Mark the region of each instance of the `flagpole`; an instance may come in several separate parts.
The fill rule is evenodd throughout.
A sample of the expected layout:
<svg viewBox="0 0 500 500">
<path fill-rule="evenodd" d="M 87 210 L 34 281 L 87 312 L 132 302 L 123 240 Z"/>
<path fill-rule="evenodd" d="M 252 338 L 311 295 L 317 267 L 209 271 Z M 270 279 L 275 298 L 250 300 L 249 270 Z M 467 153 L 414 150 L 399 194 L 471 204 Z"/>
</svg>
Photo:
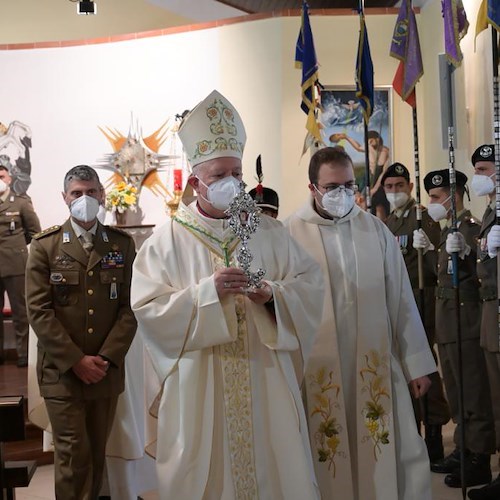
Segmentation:
<svg viewBox="0 0 500 500">
<path fill-rule="evenodd" d="M 415 188 L 416 190 L 416 212 L 417 228 L 419 231 L 422 227 L 422 212 L 421 193 L 420 176 L 419 153 L 418 124 L 417 105 L 416 91 L 414 88 L 415 98 L 415 105 L 412 109 L 413 125 L 414 151 Z M 422 320 L 422 322 L 425 326 L 425 296 L 423 264 L 423 249 L 419 248 L 417 252 L 418 286 L 419 286 L 419 310 Z M 422 418 L 426 432 L 428 425 L 428 396 L 426 393 L 423 398 L 423 413 Z"/>
<path fill-rule="evenodd" d="M 369 213 L 371 210 L 371 201 L 370 170 L 369 158 L 368 129 L 368 124 L 366 118 L 364 121 L 364 138 L 365 160 L 365 177 L 366 181 L 365 196 L 366 209 Z"/>
<path fill-rule="evenodd" d="M 371 196 L 370 173 L 369 151 L 368 130 L 368 124 L 369 118 L 366 114 L 364 117 L 364 139 L 365 161 L 365 180 L 366 184 L 365 191 L 365 198 L 366 210 L 371 213 Z M 359 5 L 361 11 L 361 15 L 365 16 L 364 15 L 364 0 L 360 0 Z"/>
<path fill-rule="evenodd" d="M 456 319 L 457 347 L 458 375 L 458 408 L 460 427 L 459 439 L 460 445 L 460 472 L 462 495 L 463 500 L 466 500 L 465 461 L 466 457 L 465 450 L 465 422 L 463 377 L 462 330 L 461 332 L 460 310 L 459 276 L 458 267 L 459 257 L 458 252 L 451 253 L 452 267 L 452 284 L 454 292 Z M 448 106 L 449 120 L 448 135 L 450 191 L 451 209 L 451 230 L 453 234 L 458 232 L 457 214 L 455 194 L 456 194 L 456 177 L 454 147 L 454 121 L 453 104 L 454 100 L 452 80 L 454 67 L 448 74 Z"/>
<path fill-rule="evenodd" d="M 496 211 L 496 224 L 500 225 L 500 115 L 499 92 L 499 78 L 498 67 L 499 63 L 498 42 L 497 29 L 492 24 L 491 28 L 492 36 L 492 52 L 493 74 L 493 88 L 494 110 L 494 131 L 495 153 L 496 188 L 496 199 L 495 203 Z M 498 308 L 498 318 L 499 334 L 498 338 L 499 346 L 500 348 L 500 281 L 500 258 L 497 257 L 497 286 Z"/>
</svg>

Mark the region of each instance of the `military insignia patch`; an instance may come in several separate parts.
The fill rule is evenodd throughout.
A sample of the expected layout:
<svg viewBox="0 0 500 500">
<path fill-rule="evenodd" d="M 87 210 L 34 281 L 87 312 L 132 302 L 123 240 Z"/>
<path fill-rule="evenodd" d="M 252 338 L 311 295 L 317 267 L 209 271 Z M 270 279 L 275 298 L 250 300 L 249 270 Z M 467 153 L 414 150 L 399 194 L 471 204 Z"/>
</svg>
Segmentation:
<svg viewBox="0 0 500 500">
<path fill-rule="evenodd" d="M 402 175 L 403 173 L 404 175 L 405 168 L 404 170 L 403 166 L 398 164 L 398 165 L 395 166 L 395 172 Z"/>
<path fill-rule="evenodd" d="M 124 256 L 122 252 L 118 251 L 109 251 L 101 260 L 101 268 L 105 269 L 124 268 Z"/>
<path fill-rule="evenodd" d="M 61 273 L 55 272 L 51 272 L 50 277 L 51 282 L 56 283 L 64 282 L 63 281 L 63 274 Z"/>
<path fill-rule="evenodd" d="M 480 156 L 484 158 L 487 158 L 491 156 L 493 152 L 491 147 L 489 146 L 484 146 L 480 149 L 479 154 Z"/>
<path fill-rule="evenodd" d="M 59 268 L 69 269 L 74 267 L 73 266 L 75 261 L 71 256 L 67 255 L 59 255 L 55 257 L 54 262 L 55 266 Z"/>
<path fill-rule="evenodd" d="M 443 177 L 440 175 L 436 175 L 432 177 L 431 181 L 434 186 L 440 186 L 443 182 Z"/>
</svg>

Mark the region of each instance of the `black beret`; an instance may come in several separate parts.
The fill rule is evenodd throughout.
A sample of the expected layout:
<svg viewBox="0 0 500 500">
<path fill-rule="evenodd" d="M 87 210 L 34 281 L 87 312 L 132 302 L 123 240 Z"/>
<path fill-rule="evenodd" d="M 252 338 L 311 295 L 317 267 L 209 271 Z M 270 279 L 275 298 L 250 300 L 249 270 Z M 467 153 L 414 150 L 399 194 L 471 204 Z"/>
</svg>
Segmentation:
<svg viewBox="0 0 500 500">
<path fill-rule="evenodd" d="M 383 186 L 386 179 L 390 177 L 401 177 L 405 178 L 408 183 L 410 180 L 410 174 L 407 168 L 403 164 L 396 162 L 389 166 L 386 170 L 382 176 L 381 181 L 381 185 Z"/>
<path fill-rule="evenodd" d="M 472 165 L 475 165 L 477 161 L 482 161 L 495 162 L 495 150 L 493 144 L 486 144 L 477 148 L 474 152 L 471 158 Z"/>
<path fill-rule="evenodd" d="M 254 188 L 249 191 L 250 196 L 256 201 L 257 206 L 264 208 L 269 208 L 278 211 L 279 205 L 279 198 L 277 193 L 272 188 L 262 187 L 262 191 L 263 192 L 259 193 L 260 189 Z"/>
<path fill-rule="evenodd" d="M 450 187 L 449 169 L 446 169 L 429 172 L 424 179 L 424 187 L 428 194 L 431 189 L 435 188 Z M 456 176 L 456 185 L 463 188 L 466 184 L 468 179 L 466 175 L 460 171 L 456 170 L 455 172 Z"/>
</svg>

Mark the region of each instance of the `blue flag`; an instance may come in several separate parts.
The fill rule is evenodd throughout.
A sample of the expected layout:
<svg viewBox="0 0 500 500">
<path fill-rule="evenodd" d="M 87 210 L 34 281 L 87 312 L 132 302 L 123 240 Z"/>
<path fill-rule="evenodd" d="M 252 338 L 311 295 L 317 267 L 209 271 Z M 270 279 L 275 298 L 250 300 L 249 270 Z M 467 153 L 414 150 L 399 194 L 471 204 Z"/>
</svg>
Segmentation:
<svg viewBox="0 0 500 500">
<path fill-rule="evenodd" d="M 365 22 L 364 13 L 360 5 L 358 9 L 360 17 L 360 31 L 358 47 L 358 51 L 356 65 L 356 94 L 363 109 L 364 120 L 367 124 L 373 111 L 374 99 L 374 73 L 369 44 L 368 35 Z"/>
<path fill-rule="evenodd" d="M 487 14 L 489 23 L 493 26 L 500 31 L 500 5 L 498 0 L 488 0 L 488 5 Z"/>
<path fill-rule="evenodd" d="M 316 120 L 315 109 L 314 88 L 318 83 L 318 66 L 308 12 L 308 5 L 304 0 L 302 3 L 302 11 L 301 26 L 297 41 L 295 59 L 296 67 L 302 69 L 302 81 L 301 79 L 302 95 L 301 108 L 308 116 L 306 124 L 306 128 L 313 138 L 321 143 L 321 137 L 318 124 Z"/>
</svg>

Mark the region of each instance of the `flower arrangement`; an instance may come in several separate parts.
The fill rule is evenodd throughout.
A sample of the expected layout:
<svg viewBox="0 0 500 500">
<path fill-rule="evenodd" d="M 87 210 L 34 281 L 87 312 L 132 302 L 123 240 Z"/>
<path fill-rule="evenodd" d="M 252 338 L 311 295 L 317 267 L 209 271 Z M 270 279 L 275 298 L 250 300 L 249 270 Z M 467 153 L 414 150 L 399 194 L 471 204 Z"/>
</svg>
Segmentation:
<svg viewBox="0 0 500 500">
<path fill-rule="evenodd" d="M 137 197 L 137 188 L 129 183 L 123 181 L 116 184 L 106 195 L 106 209 L 113 212 L 123 213 L 127 210 L 136 211 Z"/>
</svg>

